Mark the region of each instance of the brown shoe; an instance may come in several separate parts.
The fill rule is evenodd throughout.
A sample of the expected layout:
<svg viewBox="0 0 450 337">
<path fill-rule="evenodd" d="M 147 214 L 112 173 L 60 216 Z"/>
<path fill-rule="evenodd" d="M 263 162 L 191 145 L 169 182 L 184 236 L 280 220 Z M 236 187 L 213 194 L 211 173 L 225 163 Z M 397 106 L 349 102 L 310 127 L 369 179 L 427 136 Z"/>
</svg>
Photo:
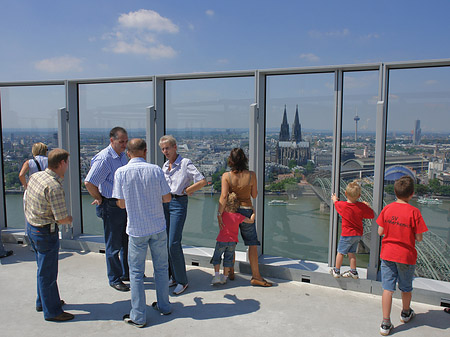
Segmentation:
<svg viewBox="0 0 450 337">
<path fill-rule="evenodd" d="M 251 285 L 253 286 L 270 287 L 273 285 L 272 283 L 267 281 L 264 279 L 259 280 L 254 278 L 252 278 L 251 281 Z"/>
<path fill-rule="evenodd" d="M 44 320 L 51 321 L 58 321 L 56 322 L 66 321 L 74 319 L 74 315 L 67 312 L 63 312 L 63 313 L 53 318 L 47 318 Z"/>
</svg>

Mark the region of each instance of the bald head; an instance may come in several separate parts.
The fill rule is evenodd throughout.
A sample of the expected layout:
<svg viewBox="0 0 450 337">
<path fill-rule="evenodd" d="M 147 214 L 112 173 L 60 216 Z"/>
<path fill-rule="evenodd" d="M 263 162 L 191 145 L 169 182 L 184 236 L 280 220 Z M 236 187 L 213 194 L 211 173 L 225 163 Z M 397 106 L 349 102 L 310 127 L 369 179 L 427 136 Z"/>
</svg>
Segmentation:
<svg viewBox="0 0 450 337">
<path fill-rule="evenodd" d="M 140 157 L 145 158 L 147 149 L 147 146 L 145 140 L 137 138 L 133 138 L 135 139 L 130 140 L 127 145 L 127 148 L 130 158 Z"/>
</svg>

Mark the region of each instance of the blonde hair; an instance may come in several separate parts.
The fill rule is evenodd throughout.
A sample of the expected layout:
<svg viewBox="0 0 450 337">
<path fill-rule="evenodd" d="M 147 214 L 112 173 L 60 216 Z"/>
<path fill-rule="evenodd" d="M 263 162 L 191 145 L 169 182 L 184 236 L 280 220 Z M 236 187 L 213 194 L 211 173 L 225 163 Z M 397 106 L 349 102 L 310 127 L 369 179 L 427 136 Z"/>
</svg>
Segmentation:
<svg viewBox="0 0 450 337">
<path fill-rule="evenodd" d="M 174 146 L 178 143 L 176 143 L 176 139 L 171 135 L 165 135 L 161 137 L 159 141 L 159 145 L 160 145 L 167 142 L 170 146 Z"/>
<path fill-rule="evenodd" d="M 32 148 L 32 152 L 33 156 L 36 156 L 40 155 L 44 156 L 47 154 L 48 148 L 44 143 L 40 142 L 33 144 Z"/>
<path fill-rule="evenodd" d="M 232 192 L 228 194 L 226 206 L 226 210 L 231 213 L 236 213 L 240 205 L 240 203 L 237 196 L 235 192 Z"/>
<path fill-rule="evenodd" d="M 347 196 L 353 199 L 357 199 L 360 197 L 361 193 L 361 187 L 357 180 L 353 180 L 355 181 L 349 183 L 346 188 L 346 190 Z"/>
</svg>

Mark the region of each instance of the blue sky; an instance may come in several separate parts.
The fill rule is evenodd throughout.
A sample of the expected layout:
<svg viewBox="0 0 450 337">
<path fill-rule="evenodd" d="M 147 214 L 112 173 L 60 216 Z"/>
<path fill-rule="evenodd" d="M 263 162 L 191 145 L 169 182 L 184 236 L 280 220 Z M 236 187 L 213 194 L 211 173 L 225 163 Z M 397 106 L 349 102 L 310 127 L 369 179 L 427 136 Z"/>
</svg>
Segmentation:
<svg viewBox="0 0 450 337">
<path fill-rule="evenodd" d="M 31 0 L 0 1 L 0 82 L 15 81 L 131 76 L 149 76 L 163 74 L 355 64 L 382 62 L 441 59 L 450 57 L 449 24 L 450 1 L 383 0 L 373 1 L 306 1 L 232 0 L 228 1 L 148 0 L 79 0 L 75 1 Z M 242 113 L 247 114 L 249 104 L 254 101 L 254 83 L 251 78 L 174 81 L 167 86 L 168 128 L 209 127 L 235 127 Z M 423 132 L 447 131 L 450 124 L 450 70 L 446 69 L 396 71 L 391 76 L 390 129 L 409 131 L 415 119 L 421 119 L 424 113 L 435 117 L 422 122 Z M 303 76 L 297 75 L 268 79 L 266 125 L 272 129 L 280 126 L 283 108 L 287 104 L 288 120 L 291 124 L 298 103 L 302 125 L 305 129 L 333 129 L 333 74 Z M 81 88 L 80 122 L 82 127 L 92 126 L 92 116 L 98 114 L 97 125 L 121 123 L 130 127 L 143 124 L 145 107 L 152 103 L 151 85 L 146 84 L 87 86 Z M 64 104 L 64 88 L 35 88 L 2 88 L 3 127 L 55 127 L 55 110 Z M 361 130 L 374 131 L 378 82 L 378 72 L 347 73 L 344 78 L 344 130 L 352 131 L 354 114 L 359 113 Z M 419 96 L 424 98 L 420 103 L 415 98 Z M 140 116 L 133 120 L 129 114 Z"/>
<path fill-rule="evenodd" d="M 448 13 L 450 9 L 450 1 L 407 1 L 403 0 L 377 1 L 263 1 L 199 1 L 173 0 L 156 1 L 80 0 L 74 1 L 26 0 L 4 1 L 0 3 L 1 52 L 0 57 L 0 81 L 145 75 L 210 71 L 276 68 L 375 62 L 448 58 L 450 53 Z"/>
</svg>

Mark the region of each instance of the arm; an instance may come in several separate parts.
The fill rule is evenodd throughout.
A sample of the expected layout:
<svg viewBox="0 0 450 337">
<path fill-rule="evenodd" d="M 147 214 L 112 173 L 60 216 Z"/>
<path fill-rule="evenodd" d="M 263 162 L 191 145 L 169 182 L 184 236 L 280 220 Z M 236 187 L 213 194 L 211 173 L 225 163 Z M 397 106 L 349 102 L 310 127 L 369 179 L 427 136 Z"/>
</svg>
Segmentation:
<svg viewBox="0 0 450 337">
<path fill-rule="evenodd" d="M 123 199 L 118 199 L 116 202 L 117 206 L 122 209 L 125 209 L 126 208 L 125 204 L 125 200 Z"/>
<path fill-rule="evenodd" d="M 168 193 L 162 196 L 162 201 L 163 203 L 167 203 L 170 202 L 172 197 L 170 193 Z"/>
<path fill-rule="evenodd" d="M 384 234 L 384 228 L 380 226 L 378 226 L 378 234 L 381 236 L 385 235 Z"/>
<path fill-rule="evenodd" d="M 189 196 L 190 196 L 195 192 L 202 188 L 203 187 L 207 184 L 206 179 L 203 179 L 195 183 L 184 189 L 184 192 Z"/>
<path fill-rule="evenodd" d="M 25 175 L 29 170 L 29 162 L 30 161 L 26 160 L 23 165 L 19 173 L 19 179 L 22 184 L 25 190 L 27 187 L 27 183 Z"/>
<path fill-rule="evenodd" d="M 257 190 L 257 183 L 256 176 L 255 172 L 251 171 L 250 170 L 251 177 L 251 181 L 252 187 L 251 192 L 251 196 L 254 200 L 256 198 L 258 193 Z"/>
<path fill-rule="evenodd" d="M 421 242 L 423 239 L 423 233 L 418 233 L 420 234 L 415 234 L 415 240 L 419 242 Z"/>
<path fill-rule="evenodd" d="M 85 184 L 86 188 L 91 196 L 94 198 L 94 201 L 90 204 L 95 205 L 101 205 L 102 203 L 102 197 L 99 191 L 98 187 L 93 184 L 89 182 L 85 181 Z"/>
<path fill-rule="evenodd" d="M 70 216 L 68 216 L 65 218 L 58 220 L 57 219 L 57 223 L 61 225 L 66 224 L 71 224 L 73 219 L 72 220 L 72 216 L 68 215 Z"/>
<path fill-rule="evenodd" d="M 250 218 L 248 218 L 246 217 L 243 221 L 243 222 L 248 223 L 254 223 L 255 221 L 255 213 L 253 213 Z"/>
<path fill-rule="evenodd" d="M 226 172 L 222 175 L 221 190 L 221 194 L 219 199 L 219 203 L 218 212 L 217 216 L 220 229 L 224 228 L 223 227 L 222 214 L 225 208 L 226 204 L 227 197 L 229 192 L 229 186 L 226 177 L 227 172 Z"/>
</svg>

